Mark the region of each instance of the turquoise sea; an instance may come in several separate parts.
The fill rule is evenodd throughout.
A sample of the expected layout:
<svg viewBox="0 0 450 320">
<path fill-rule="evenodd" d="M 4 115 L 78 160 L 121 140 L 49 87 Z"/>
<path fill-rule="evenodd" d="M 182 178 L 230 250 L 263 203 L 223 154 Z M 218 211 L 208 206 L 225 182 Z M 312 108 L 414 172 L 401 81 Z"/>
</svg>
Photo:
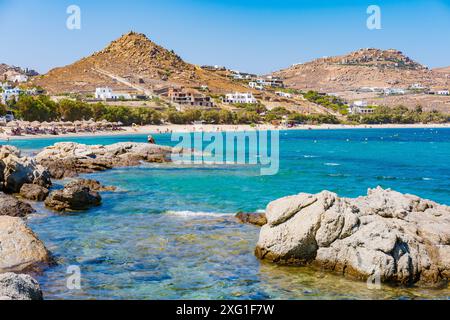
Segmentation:
<svg viewBox="0 0 450 320">
<path fill-rule="evenodd" d="M 58 264 L 37 276 L 47 299 L 322 299 L 403 299 L 426 298 L 450 299 L 450 288 L 440 290 L 383 286 L 381 290 L 369 290 L 365 284 L 307 268 L 280 267 L 258 261 L 252 254 L 260 232 L 258 228 L 237 223 L 232 215 L 238 211 L 253 212 L 264 209 L 269 202 L 281 197 L 302 192 L 316 193 L 326 189 L 348 197 L 352 197 L 366 194 L 368 188 L 380 186 L 418 195 L 450 206 L 450 129 L 365 129 L 361 130 L 336 130 L 288 131 L 280 133 L 280 172 L 274 176 L 261 176 L 259 167 L 246 165 L 232 166 L 199 165 L 195 166 L 145 164 L 134 168 L 122 168 L 86 176 L 118 187 L 118 192 L 103 193 L 103 205 L 90 211 L 63 215 L 53 213 L 37 205 L 38 212 L 28 223 L 58 260 Z M 28 153 L 33 153 L 58 141 L 72 141 L 89 144 L 109 144 L 121 141 L 146 142 L 146 135 L 131 136 L 19 140 L 9 142 Z M 70 264 L 81 268 L 81 290 L 67 290 L 67 268 Z M 158 144 L 172 145 L 169 135 L 155 135 Z"/>
</svg>

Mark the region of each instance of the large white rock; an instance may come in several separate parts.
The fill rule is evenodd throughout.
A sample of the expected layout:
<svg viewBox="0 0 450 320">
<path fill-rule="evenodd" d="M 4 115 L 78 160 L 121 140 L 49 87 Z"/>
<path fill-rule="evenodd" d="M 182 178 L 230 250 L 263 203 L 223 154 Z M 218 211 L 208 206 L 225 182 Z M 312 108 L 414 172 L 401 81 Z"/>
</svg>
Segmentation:
<svg viewBox="0 0 450 320">
<path fill-rule="evenodd" d="M 32 231 L 32 230 L 27 227 L 25 222 L 20 218 L 5 216 L 0 216 L 0 273 L 5 272 L 22 272 L 41 267 L 42 266 L 51 263 L 50 254 L 43 244 Z"/>
<path fill-rule="evenodd" d="M 370 277 L 379 276 L 381 281 L 408 284 L 416 283 L 433 284 L 448 281 L 450 274 L 450 208 L 412 195 L 405 195 L 394 191 L 379 188 L 369 191 L 367 196 L 354 199 L 340 198 L 336 194 L 325 191 L 316 195 L 301 194 L 277 200 L 268 205 L 266 215 L 269 223 L 262 228 L 256 251 L 257 257 L 279 263 L 300 265 L 311 264 L 346 275 L 365 279 Z"/>
</svg>

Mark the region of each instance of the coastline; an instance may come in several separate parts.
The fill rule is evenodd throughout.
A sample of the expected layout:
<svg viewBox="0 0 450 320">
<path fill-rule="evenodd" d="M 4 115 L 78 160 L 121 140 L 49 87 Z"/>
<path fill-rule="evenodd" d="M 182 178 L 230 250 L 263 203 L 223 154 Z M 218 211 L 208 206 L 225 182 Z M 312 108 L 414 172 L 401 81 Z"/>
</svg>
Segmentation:
<svg viewBox="0 0 450 320">
<path fill-rule="evenodd" d="M 443 124 L 392 124 L 370 125 L 347 125 L 337 124 L 315 125 L 301 125 L 290 128 L 283 126 L 278 126 L 266 124 L 254 126 L 248 125 L 158 125 L 151 125 L 135 127 L 122 127 L 122 131 L 99 131 L 95 133 L 87 132 L 73 133 L 54 135 L 33 135 L 11 136 L 4 134 L 0 134 L 0 141 L 24 140 L 48 138 L 60 138 L 102 136 L 123 136 L 145 134 L 155 134 L 191 132 L 237 132 L 258 130 L 263 131 L 269 130 L 271 131 L 300 130 L 337 130 L 360 129 L 435 129 L 450 128 L 450 122 Z"/>
</svg>

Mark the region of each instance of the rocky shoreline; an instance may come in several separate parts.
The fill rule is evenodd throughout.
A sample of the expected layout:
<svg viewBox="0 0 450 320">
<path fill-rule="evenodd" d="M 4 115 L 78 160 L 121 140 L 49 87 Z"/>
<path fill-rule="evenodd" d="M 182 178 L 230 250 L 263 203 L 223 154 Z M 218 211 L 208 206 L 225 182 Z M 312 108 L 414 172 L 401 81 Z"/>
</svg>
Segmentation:
<svg viewBox="0 0 450 320">
<path fill-rule="evenodd" d="M 303 193 L 274 201 L 269 204 L 265 213 L 237 213 L 236 218 L 241 222 L 260 226 L 261 230 L 255 253 L 258 258 L 280 264 L 288 264 L 298 266 L 309 265 L 345 276 L 365 280 L 372 277 L 378 277 L 380 281 L 405 285 L 433 285 L 447 284 L 450 274 L 450 207 L 414 196 L 378 188 L 369 191 L 367 196 L 354 199 L 342 198 L 333 193 L 325 191 L 315 195 Z M 73 143 L 59 143 L 45 149 L 34 158 L 22 156 L 18 148 L 0 145 L 0 299 L 42 299 L 42 293 L 37 282 L 26 273 L 40 271 L 55 263 L 50 252 L 26 224 L 27 216 L 36 213 L 29 201 L 42 202 L 50 209 L 61 214 L 68 211 L 82 211 L 102 204 L 101 192 L 115 192 L 115 187 L 102 185 L 97 181 L 78 178 L 68 183 L 61 189 L 52 189 L 52 179 L 73 178 L 80 174 L 107 170 L 115 167 L 134 166 L 144 162 L 169 162 L 173 149 L 152 144 L 122 143 L 106 146 L 90 146 Z"/>
<path fill-rule="evenodd" d="M 169 162 L 172 148 L 153 144 L 135 143 L 122 143 L 106 146 L 90 146 L 73 143 L 60 143 L 45 149 L 34 158 L 22 156 L 20 150 L 11 146 L 0 146 L 0 300 L 41 300 L 43 296 L 38 283 L 26 273 L 41 271 L 55 262 L 50 253 L 42 242 L 26 224 L 26 217 L 36 212 L 27 201 L 44 202 L 46 207 L 57 212 L 76 211 L 82 211 L 101 204 L 102 199 L 99 192 L 115 191 L 115 187 L 102 185 L 96 180 L 78 179 L 66 184 L 62 190 L 55 190 L 51 191 L 52 183 L 51 179 L 58 179 L 77 176 L 78 174 L 102 171 L 116 167 L 135 166 L 143 162 Z"/>
</svg>

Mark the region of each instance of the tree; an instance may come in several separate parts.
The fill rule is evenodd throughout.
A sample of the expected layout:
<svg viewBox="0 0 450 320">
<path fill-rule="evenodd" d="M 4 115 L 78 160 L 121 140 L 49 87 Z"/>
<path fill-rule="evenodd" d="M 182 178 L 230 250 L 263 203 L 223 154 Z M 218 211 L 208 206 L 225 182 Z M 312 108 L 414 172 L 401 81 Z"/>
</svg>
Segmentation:
<svg viewBox="0 0 450 320">
<path fill-rule="evenodd" d="M 60 117 L 66 121 L 87 120 L 91 119 L 93 116 L 93 112 L 90 106 L 86 103 L 80 101 L 76 101 L 65 99 L 60 101 L 58 109 Z"/>
<path fill-rule="evenodd" d="M 36 98 L 29 96 L 23 96 L 14 104 L 13 109 L 16 110 L 18 117 L 26 121 L 51 121 L 56 120 L 58 116 L 56 103 L 50 100 L 50 98 L 46 96 L 40 96 Z"/>
<path fill-rule="evenodd" d="M 0 103 L 0 116 L 4 116 L 6 114 L 7 108 L 6 106 Z"/>
</svg>

